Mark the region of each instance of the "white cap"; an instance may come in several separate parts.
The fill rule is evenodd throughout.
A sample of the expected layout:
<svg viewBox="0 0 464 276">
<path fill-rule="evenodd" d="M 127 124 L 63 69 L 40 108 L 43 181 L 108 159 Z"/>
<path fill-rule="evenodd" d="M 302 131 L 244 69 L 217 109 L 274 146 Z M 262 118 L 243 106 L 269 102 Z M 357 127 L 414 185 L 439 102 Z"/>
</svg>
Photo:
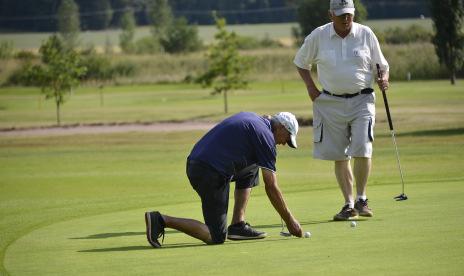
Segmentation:
<svg viewBox="0 0 464 276">
<path fill-rule="evenodd" d="M 275 118 L 279 123 L 283 125 L 290 134 L 290 141 L 287 142 L 288 145 L 293 148 L 297 148 L 296 138 L 298 131 L 299 126 L 298 122 L 296 118 L 292 113 L 288 112 L 281 112 L 279 113 L 274 115 L 273 118 Z"/>
<path fill-rule="evenodd" d="M 330 3 L 330 10 L 337 16 L 339 16 L 343 14 L 353 14 L 353 16 L 355 11 L 355 7 L 353 1 L 354 0 L 331 0 Z"/>
</svg>

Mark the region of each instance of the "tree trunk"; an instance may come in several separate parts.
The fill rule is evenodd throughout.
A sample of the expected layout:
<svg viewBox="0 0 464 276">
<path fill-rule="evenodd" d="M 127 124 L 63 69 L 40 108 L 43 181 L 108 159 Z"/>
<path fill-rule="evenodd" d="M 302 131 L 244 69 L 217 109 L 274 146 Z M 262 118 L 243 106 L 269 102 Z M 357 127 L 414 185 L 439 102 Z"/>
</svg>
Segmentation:
<svg viewBox="0 0 464 276">
<path fill-rule="evenodd" d="M 451 73 L 450 80 L 452 85 L 455 85 L 456 81 L 456 74 L 454 69 Z"/>
<path fill-rule="evenodd" d="M 56 101 L 56 108 L 57 106 L 56 110 L 57 114 L 56 113 L 57 117 L 57 125 L 60 126 L 60 102 L 58 101 Z"/>
<path fill-rule="evenodd" d="M 224 96 L 224 106 L 225 114 L 229 113 L 228 112 L 228 102 L 227 93 L 228 91 L 226 90 L 223 92 Z"/>
</svg>

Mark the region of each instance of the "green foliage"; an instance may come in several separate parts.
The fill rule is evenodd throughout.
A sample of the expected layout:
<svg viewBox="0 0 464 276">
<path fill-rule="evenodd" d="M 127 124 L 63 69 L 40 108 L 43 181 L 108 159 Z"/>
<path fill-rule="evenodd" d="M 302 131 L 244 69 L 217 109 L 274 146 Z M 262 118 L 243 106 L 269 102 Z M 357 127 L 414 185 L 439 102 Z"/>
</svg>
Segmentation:
<svg viewBox="0 0 464 276">
<path fill-rule="evenodd" d="M 159 53 L 163 51 L 163 48 L 158 39 L 156 39 L 152 36 L 147 36 L 149 37 L 145 37 L 141 38 L 135 42 L 135 53 L 138 54 L 154 54 Z"/>
<path fill-rule="evenodd" d="M 81 13 L 81 23 L 82 29 L 101 30 L 107 29 L 112 18 L 113 12 L 109 0 L 94 0 L 90 1 L 82 0 L 76 0 L 79 4 L 80 9 Z M 91 16 L 87 15 L 91 13 Z"/>
<path fill-rule="evenodd" d="M 147 8 L 148 16 L 151 21 L 152 27 L 152 32 L 153 36 L 159 39 L 164 39 L 167 34 L 169 26 L 171 26 L 173 20 L 173 16 L 171 8 L 167 0 L 147 0 Z"/>
<path fill-rule="evenodd" d="M 111 79 L 113 76 L 111 64 L 109 59 L 102 55 L 92 54 L 93 55 L 88 55 L 81 58 L 80 65 L 86 68 L 85 74 L 81 76 L 81 79 L 86 80 L 98 80 L 103 81 Z"/>
<path fill-rule="evenodd" d="M 300 45 L 304 38 L 312 32 L 316 28 L 329 22 L 330 22 L 330 18 L 328 12 L 330 8 L 329 5 L 329 1 L 325 0 L 299 0 L 297 3 L 297 20 L 299 24 L 299 29 L 293 29 L 293 34 L 297 41 L 297 44 Z M 367 17 L 367 11 L 365 7 L 360 0 L 354 0 L 356 11 L 354 20 L 359 23 L 362 23 Z"/>
<path fill-rule="evenodd" d="M 81 80 L 90 81 L 97 81 L 101 83 L 111 80 L 119 76 L 125 77 L 129 77 L 134 75 L 137 70 L 135 69 L 137 68 L 135 64 L 131 62 L 117 62 L 113 64 L 109 58 L 103 55 L 95 54 L 91 54 L 82 57 L 80 62 L 80 66 L 86 68 L 85 72 L 80 78 Z"/>
<path fill-rule="evenodd" d="M 79 8 L 76 3 L 72 0 L 63 0 L 60 5 L 57 12 L 58 18 L 58 30 L 63 39 L 65 44 L 68 49 L 72 49 L 76 47 L 78 43 L 78 38 L 80 30 Z"/>
<path fill-rule="evenodd" d="M 111 70 L 113 76 L 130 77 L 134 76 L 137 72 L 138 71 L 137 66 L 135 63 L 131 62 L 118 62 L 113 65 Z"/>
<path fill-rule="evenodd" d="M 62 41 L 55 35 L 49 38 L 41 47 L 39 51 L 42 56 L 43 65 L 35 65 L 29 68 L 28 73 L 33 84 L 40 86 L 47 99 L 52 98 L 55 100 L 57 111 L 57 124 L 60 124 L 60 107 L 65 101 L 65 94 L 80 83 L 80 77 L 85 74 L 86 68 L 80 64 L 80 57 L 74 50 L 66 49 L 65 48 Z"/>
<path fill-rule="evenodd" d="M 17 85 L 26 86 L 32 86 L 36 85 L 36 82 L 33 75 L 35 70 L 31 62 L 27 62 L 12 72 L 7 79 L 5 84 L 8 85 L 13 86 L 11 85 L 19 86 Z"/>
<path fill-rule="evenodd" d="M 134 53 L 136 49 L 136 48 L 133 41 L 134 39 L 136 24 L 134 16 L 133 11 L 132 9 L 127 9 L 124 13 L 121 19 L 120 27 L 121 25 L 122 32 L 119 37 L 121 50 L 126 53 Z"/>
<path fill-rule="evenodd" d="M 194 25 L 190 26 L 185 18 L 182 17 L 174 20 L 173 24 L 169 25 L 166 32 L 165 36 L 160 38 L 160 42 L 166 52 L 171 53 L 191 52 L 198 50 L 202 47 L 202 43 L 198 35 L 198 28 Z"/>
<path fill-rule="evenodd" d="M 260 39 L 254 37 L 248 36 L 243 36 L 237 35 L 237 48 L 241 50 L 246 50 L 264 48 L 274 48 L 281 47 L 281 46 L 278 41 L 271 39 L 267 34 L 264 38 Z"/>
<path fill-rule="evenodd" d="M 20 50 L 13 56 L 17 59 L 22 60 L 29 61 L 35 58 L 36 58 L 36 56 L 33 52 L 25 50 Z"/>
<path fill-rule="evenodd" d="M 428 31 L 423 27 L 419 25 L 413 24 L 406 28 L 398 27 L 391 27 L 386 29 L 382 32 L 375 32 L 378 39 L 380 43 L 397 44 L 421 43 L 420 42 L 428 43 L 432 41 L 432 32 Z"/>
<path fill-rule="evenodd" d="M 249 57 L 244 57 L 240 55 L 237 49 L 238 45 L 237 37 L 234 32 L 228 32 L 226 29 L 226 22 L 224 18 L 219 18 L 214 15 L 215 17 L 217 32 L 215 36 L 215 43 L 210 46 L 207 56 L 209 62 L 207 71 L 196 80 L 205 87 L 213 87 L 215 94 L 220 93 L 224 93 L 224 101 L 225 113 L 228 113 L 227 96 L 227 92 L 231 90 L 246 88 L 249 83 L 245 77 L 250 70 L 251 60 Z"/>
<path fill-rule="evenodd" d="M 12 57 L 13 56 L 14 48 L 13 42 L 9 41 L 1 41 L 0 44 L 0 59 L 7 59 Z"/>
<path fill-rule="evenodd" d="M 462 0 L 431 0 L 431 8 L 432 18 L 434 22 L 435 35 L 433 39 L 437 55 L 439 58 L 440 62 L 446 66 L 450 72 L 450 79 L 452 84 L 454 84 L 456 79 L 456 71 L 462 68 L 464 64 L 464 35 L 462 30 L 464 26 L 464 9 Z"/>
</svg>

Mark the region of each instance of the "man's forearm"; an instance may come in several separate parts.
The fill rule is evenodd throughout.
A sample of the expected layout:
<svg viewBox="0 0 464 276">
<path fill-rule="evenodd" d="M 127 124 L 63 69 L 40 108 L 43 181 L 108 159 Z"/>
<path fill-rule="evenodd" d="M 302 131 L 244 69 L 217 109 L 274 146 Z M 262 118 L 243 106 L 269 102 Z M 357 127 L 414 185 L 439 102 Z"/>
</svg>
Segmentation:
<svg viewBox="0 0 464 276">
<path fill-rule="evenodd" d="M 268 197 L 271 202 L 271 203 L 279 214 L 282 219 L 286 222 L 290 219 L 291 215 L 286 204 L 281 192 L 277 184 L 276 185 L 276 181 L 274 173 L 263 173 L 263 177 L 265 184 L 265 189 Z"/>
<path fill-rule="evenodd" d="M 298 72 L 306 86 L 308 94 L 312 101 L 314 101 L 320 94 L 320 92 L 316 86 L 312 78 L 309 70 L 300 68 L 301 67 L 297 67 Z"/>
</svg>

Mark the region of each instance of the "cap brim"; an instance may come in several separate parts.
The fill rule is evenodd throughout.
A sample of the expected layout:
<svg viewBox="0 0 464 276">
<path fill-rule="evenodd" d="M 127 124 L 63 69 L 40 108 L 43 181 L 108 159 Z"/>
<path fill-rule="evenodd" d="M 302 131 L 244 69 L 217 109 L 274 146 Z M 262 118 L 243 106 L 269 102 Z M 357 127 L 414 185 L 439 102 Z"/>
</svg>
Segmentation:
<svg viewBox="0 0 464 276">
<path fill-rule="evenodd" d="M 288 145 L 293 148 L 297 148 L 296 137 L 297 136 L 291 135 L 290 138 L 289 142 L 288 140 L 287 143 Z"/>
<path fill-rule="evenodd" d="M 336 16 L 339 16 L 343 14 L 350 14 L 354 15 L 355 13 L 355 8 L 345 8 L 336 10 L 333 11 Z"/>
</svg>

